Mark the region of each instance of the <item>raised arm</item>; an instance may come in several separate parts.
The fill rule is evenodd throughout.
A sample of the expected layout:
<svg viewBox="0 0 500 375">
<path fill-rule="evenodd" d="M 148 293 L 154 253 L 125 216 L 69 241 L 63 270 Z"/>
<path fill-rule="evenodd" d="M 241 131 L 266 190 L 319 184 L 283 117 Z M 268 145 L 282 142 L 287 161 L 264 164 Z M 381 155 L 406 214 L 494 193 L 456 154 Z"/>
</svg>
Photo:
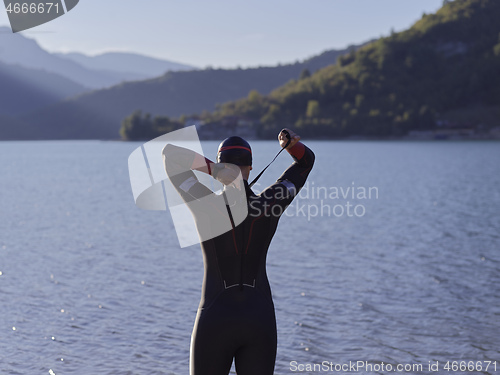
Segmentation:
<svg viewBox="0 0 500 375">
<path fill-rule="evenodd" d="M 290 135 L 291 140 L 286 149 L 292 157 L 294 161 L 277 180 L 275 183 L 267 188 L 259 194 L 258 199 L 259 203 L 266 209 L 266 214 L 270 213 L 274 216 L 279 217 L 283 213 L 285 209 L 293 200 L 305 183 L 308 176 L 314 164 L 315 156 L 313 152 L 306 146 L 300 142 L 300 137 L 288 129 L 285 129 Z M 288 140 L 283 130 L 278 137 L 281 146 L 284 147 Z M 275 210 L 274 206 L 280 206 L 281 210 Z"/>
<path fill-rule="evenodd" d="M 201 198 L 212 193 L 212 191 L 199 182 L 193 170 L 197 170 L 206 173 L 211 174 L 211 170 L 213 162 L 199 154 L 191 150 L 170 144 L 167 144 L 162 151 L 163 160 L 165 169 L 170 180 L 176 189 L 186 202 Z"/>
<path fill-rule="evenodd" d="M 300 137 L 292 131 L 288 129 L 283 129 L 289 132 L 291 140 L 290 144 L 286 149 L 288 153 L 292 156 L 294 163 L 279 177 L 277 181 L 285 185 L 292 195 L 295 196 L 304 185 L 309 174 L 314 164 L 315 156 L 311 150 L 300 141 Z M 285 134 L 285 132 L 281 131 L 278 138 L 282 147 L 286 144 L 287 140 Z"/>
<path fill-rule="evenodd" d="M 211 175 L 213 162 L 207 158 L 191 150 L 171 144 L 167 144 L 162 151 L 164 163 L 167 173 L 171 176 L 172 174 L 181 173 L 190 170 L 197 170 Z"/>
</svg>

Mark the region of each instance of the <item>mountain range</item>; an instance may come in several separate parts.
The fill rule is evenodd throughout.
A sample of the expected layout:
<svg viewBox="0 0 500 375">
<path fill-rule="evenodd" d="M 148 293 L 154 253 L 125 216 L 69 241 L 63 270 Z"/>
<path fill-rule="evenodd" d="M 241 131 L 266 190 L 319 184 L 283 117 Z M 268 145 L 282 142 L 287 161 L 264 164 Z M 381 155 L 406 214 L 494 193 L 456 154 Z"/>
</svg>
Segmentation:
<svg viewBox="0 0 500 375">
<path fill-rule="evenodd" d="M 444 2 L 443 7 L 434 14 L 425 14 L 410 29 L 357 46 L 328 51 L 301 62 L 277 66 L 242 69 L 211 69 L 168 72 L 157 77 L 139 81 L 128 82 L 88 92 L 45 105 L 32 106 L 28 112 L 20 113 L 18 109 L 0 112 L 0 137 L 12 139 L 117 139 L 122 120 L 137 110 L 157 116 L 174 117 L 196 115 L 207 122 L 216 122 L 227 116 L 245 117 L 260 124 L 259 135 L 265 136 L 284 126 L 296 128 L 304 135 L 316 137 L 386 136 L 401 136 L 413 130 L 434 129 L 438 123 L 450 123 L 454 113 L 458 125 L 490 130 L 500 122 L 495 116 L 500 107 L 500 22 L 500 0 L 457 0 Z M 87 70 L 82 64 L 90 64 L 86 58 L 76 54 L 71 54 L 59 59 Z M 107 69 L 104 60 L 118 57 L 112 54 L 93 61 L 93 67 Z M 121 65 L 117 70 L 129 70 L 126 64 Z M 4 55 L 0 49 L 0 62 Z"/>
<path fill-rule="evenodd" d="M 174 71 L 193 70 L 197 69 L 196 67 L 164 60 L 158 59 L 137 54 L 121 52 L 109 52 L 93 56 L 89 56 L 81 53 L 55 53 L 56 56 L 73 61 L 82 66 L 91 70 L 107 72 L 121 75 L 128 80 L 135 80 L 153 78 L 161 75 L 169 71 Z"/>
<path fill-rule="evenodd" d="M 92 57 L 81 54 L 72 53 L 68 54 L 50 53 L 41 48 L 35 40 L 27 38 L 20 34 L 13 34 L 9 27 L 0 27 L 0 62 L 12 65 L 19 65 L 25 68 L 45 71 L 62 76 L 79 84 L 87 91 L 113 86 L 125 81 L 140 80 L 157 76 L 171 70 L 187 70 L 196 69 L 195 67 L 128 53 L 108 53 Z"/>
<path fill-rule="evenodd" d="M 0 114 L 9 115 L 17 115 L 32 111 L 57 102 L 68 97 L 74 96 L 85 91 L 85 87 L 63 76 L 40 69 L 33 69 L 27 68 L 17 65 L 6 64 L 0 61 Z"/>
<path fill-rule="evenodd" d="M 79 138 L 98 138 L 111 139 L 116 138 L 122 120 L 134 111 L 139 110 L 157 115 L 176 117 L 214 110 L 218 104 L 244 97 L 253 90 L 266 94 L 289 81 L 298 77 L 304 69 L 313 69 L 317 66 L 325 66 L 335 63 L 336 59 L 348 50 L 333 51 L 300 63 L 279 66 L 243 69 L 210 69 L 193 71 L 170 72 L 160 77 L 144 81 L 128 82 L 115 86 L 81 95 L 31 113 L 22 119 L 35 124 L 40 128 L 48 129 L 54 124 L 72 124 L 71 128 L 57 134 L 62 137 Z M 56 134 L 45 133 L 45 136 L 56 137 Z"/>
<path fill-rule="evenodd" d="M 265 94 L 296 77 L 305 69 L 313 72 L 336 62 L 338 57 L 361 46 L 351 46 L 342 50 L 330 50 L 300 62 L 272 67 L 263 67 L 244 69 L 213 69 L 197 70 L 196 68 L 133 54 L 121 53 L 108 53 L 92 57 L 77 53 L 51 54 L 39 47 L 37 43 L 18 34 L 5 38 L 6 30 L 0 29 L 0 63 L 0 80 L 2 70 L 12 69 L 15 63 L 18 70 L 25 69 L 25 77 L 40 74 L 41 69 L 46 69 L 47 82 L 52 81 L 51 73 L 75 81 L 76 85 L 68 83 L 67 96 L 63 93 L 57 97 L 43 94 L 36 96 L 37 89 L 33 88 L 30 94 L 33 98 L 30 105 L 22 104 L 18 99 L 29 87 L 14 77 L 24 76 L 22 72 L 4 81 L 2 96 L 11 94 L 11 98 L 0 107 L 1 123 L 0 137 L 6 139 L 118 139 L 121 120 L 137 109 L 160 115 L 175 117 L 214 110 L 217 104 L 244 97 L 253 89 Z M 143 80 L 136 80 L 147 74 L 159 76 Z M 7 127 L 7 123 L 28 124 L 25 126 Z M 113 80 L 134 80 L 113 85 Z M 88 86 L 101 87 L 90 91 Z M 55 91 L 47 84 L 47 91 Z M 10 75 L 8 71 L 2 77 Z M 165 73 L 166 68 L 171 70 Z"/>
</svg>

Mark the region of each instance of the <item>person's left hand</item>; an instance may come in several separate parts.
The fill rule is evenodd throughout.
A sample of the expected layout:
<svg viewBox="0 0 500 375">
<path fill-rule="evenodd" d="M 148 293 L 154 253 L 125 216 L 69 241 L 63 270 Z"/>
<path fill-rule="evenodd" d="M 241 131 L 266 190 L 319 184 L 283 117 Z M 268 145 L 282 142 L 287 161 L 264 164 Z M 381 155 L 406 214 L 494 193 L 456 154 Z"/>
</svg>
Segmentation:
<svg viewBox="0 0 500 375">
<path fill-rule="evenodd" d="M 289 133 L 290 137 L 290 143 L 286 149 L 290 149 L 302 138 L 288 128 L 285 128 L 279 132 L 278 138 L 280 145 L 283 148 L 287 144 L 288 140 L 288 138 L 285 132 L 286 131 Z"/>
</svg>

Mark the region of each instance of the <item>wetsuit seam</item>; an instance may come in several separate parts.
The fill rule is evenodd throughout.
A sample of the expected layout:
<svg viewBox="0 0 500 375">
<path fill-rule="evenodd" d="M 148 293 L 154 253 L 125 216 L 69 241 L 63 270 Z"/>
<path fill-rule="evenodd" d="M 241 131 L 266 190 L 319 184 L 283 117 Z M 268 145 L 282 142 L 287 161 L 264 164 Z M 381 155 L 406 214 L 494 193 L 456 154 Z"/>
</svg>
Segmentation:
<svg viewBox="0 0 500 375">
<path fill-rule="evenodd" d="M 221 288 L 224 284 L 224 279 L 222 275 L 222 272 L 220 268 L 219 261 L 217 254 L 216 247 L 214 241 L 215 240 L 211 240 L 211 250 L 213 253 L 216 263 L 216 267 L 219 277 L 220 282 L 221 284 Z M 222 288 L 222 291 L 221 291 L 215 295 L 212 301 L 213 302 L 210 302 L 208 306 L 211 306 L 218 296 L 223 290 Z"/>
<path fill-rule="evenodd" d="M 251 241 L 251 237 L 253 229 L 253 228 L 255 221 L 259 220 L 264 215 L 260 215 L 259 217 L 253 219 L 251 224 L 250 227 L 249 236 L 247 244 L 245 251 L 245 254 L 247 254 L 249 246 Z"/>
</svg>

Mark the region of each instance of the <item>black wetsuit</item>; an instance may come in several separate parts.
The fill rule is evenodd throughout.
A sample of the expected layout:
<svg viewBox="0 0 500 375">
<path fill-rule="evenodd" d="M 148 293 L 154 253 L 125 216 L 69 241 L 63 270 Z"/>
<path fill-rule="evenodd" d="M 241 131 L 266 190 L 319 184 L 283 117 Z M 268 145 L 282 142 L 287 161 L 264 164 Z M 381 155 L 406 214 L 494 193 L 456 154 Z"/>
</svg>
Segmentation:
<svg viewBox="0 0 500 375">
<path fill-rule="evenodd" d="M 237 375 L 272 375 L 274 371 L 277 341 L 275 314 L 271 291 L 266 272 L 266 258 L 268 249 L 281 215 L 304 184 L 314 162 L 314 153 L 304 145 L 298 142 L 290 151 L 295 161 L 276 182 L 258 195 L 254 194 L 245 180 L 248 214 L 242 223 L 234 227 L 230 231 L 201 243 L 205 268 L 202 296 L 192 336 L 191 346 L 190 375 L 225 375 L 229 373 L 234 358 Z M 186 202 L 213 193 L 209 189 L 199 182 L 192 184 L 187 191 L 178 188 L 182 183 L 194 176 L 193 171 L 187 171 L 170 178 Z M 228 215 L 221 211 L 211 213 L 211 220 L 217 220 L 217 215 Z M 199 213 L 193 212 L 196 220 Z"/>
</svg>

